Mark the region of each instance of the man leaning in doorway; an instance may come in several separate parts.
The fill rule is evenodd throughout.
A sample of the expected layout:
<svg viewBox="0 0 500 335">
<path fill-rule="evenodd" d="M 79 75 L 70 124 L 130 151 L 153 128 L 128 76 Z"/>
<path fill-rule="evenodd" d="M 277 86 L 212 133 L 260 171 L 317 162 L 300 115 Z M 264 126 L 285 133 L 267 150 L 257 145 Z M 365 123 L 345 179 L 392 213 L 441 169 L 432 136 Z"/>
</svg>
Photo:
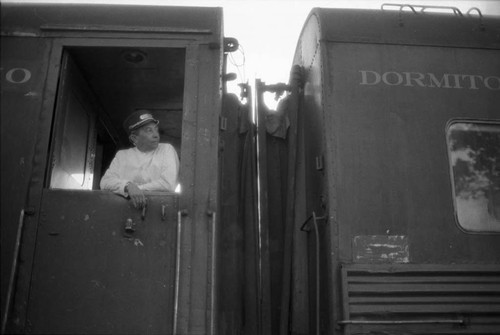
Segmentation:
<svg viewBox="0 0 500 335">
<path fill-rule="evenodd" d="M 143 191 L 174 191 L 176 186 L 179 167 L 179 160 L 176 151 L 171 144 L 159 143 L 160 138 L 158 127 L 159 121 L 147 110 L 138 110 L 130 115 L 124 122 L 124 128 L 128 132 L 130 140 L 134 147 L 118 151 L 100 182 L 101 190 L 109 190 L 126 197 L 130 197 L 135 207 L 141 208 L 146 205 L 146 198 Z"/>
</svg>

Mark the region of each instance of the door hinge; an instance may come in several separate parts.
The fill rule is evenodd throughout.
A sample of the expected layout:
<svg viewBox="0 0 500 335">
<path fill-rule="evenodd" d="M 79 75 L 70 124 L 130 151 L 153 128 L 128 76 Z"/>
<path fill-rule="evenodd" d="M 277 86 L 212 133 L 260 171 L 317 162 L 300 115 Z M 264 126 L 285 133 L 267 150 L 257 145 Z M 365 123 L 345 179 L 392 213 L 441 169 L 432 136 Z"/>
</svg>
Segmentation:
<svg viewBox="0 0 500 335">
<path fill-rule="evenodd" d="M 30 216 L 34 215 L 36 212 L 34 207 L 28 207 L 24 209 L 24 214 Z"/>
</svg>

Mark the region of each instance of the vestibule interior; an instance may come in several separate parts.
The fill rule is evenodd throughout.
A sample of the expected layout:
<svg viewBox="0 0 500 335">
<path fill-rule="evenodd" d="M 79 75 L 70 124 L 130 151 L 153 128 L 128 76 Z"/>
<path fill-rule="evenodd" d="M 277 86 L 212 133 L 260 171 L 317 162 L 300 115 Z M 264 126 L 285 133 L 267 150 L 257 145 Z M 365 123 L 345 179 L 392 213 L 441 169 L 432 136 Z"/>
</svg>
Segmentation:
<svg viewBox="0 0 500 335">
<path fill-rule="evenodd" d="M 130 147 L 128 136 L 122 126 L 126 117 L 135 110 L 144 109 L 151 110 L 160 122 L 159 127 L 161 142 L 168 142 L 176 148 L 180 157 L 185 70 L 185 48 L 91 47 L 71 47 L 64 50 L 58 87 L 50 153 L 50 164 L 47 177 L 49 187 L 64 189 L 99 189 L 99 182 L 117 150 Z"/>
</svg>

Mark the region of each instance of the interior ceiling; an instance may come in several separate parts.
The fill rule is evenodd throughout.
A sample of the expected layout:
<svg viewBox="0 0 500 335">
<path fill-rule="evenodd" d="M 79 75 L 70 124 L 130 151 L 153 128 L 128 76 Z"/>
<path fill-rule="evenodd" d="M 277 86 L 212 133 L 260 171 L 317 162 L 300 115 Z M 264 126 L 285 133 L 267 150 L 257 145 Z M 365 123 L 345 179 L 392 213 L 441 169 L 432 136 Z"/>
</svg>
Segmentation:
<svg viewBox="0 0 500 335">
<path fill-rule="evenodd" d="M 160 132 L 167 137 L 180 138 L 182 118 L 182 106 L 184 86 L 185 49 L 179 48 L 149 48 L 81 47 L 68 50 L 86 79 L 99 104 L 107 115 L 119 135 L 127 142 L 125 133 L 121 128 L 124 119 L 132 112 L 138 109 L 151 109 L 160 120 Z"/>
</svg>

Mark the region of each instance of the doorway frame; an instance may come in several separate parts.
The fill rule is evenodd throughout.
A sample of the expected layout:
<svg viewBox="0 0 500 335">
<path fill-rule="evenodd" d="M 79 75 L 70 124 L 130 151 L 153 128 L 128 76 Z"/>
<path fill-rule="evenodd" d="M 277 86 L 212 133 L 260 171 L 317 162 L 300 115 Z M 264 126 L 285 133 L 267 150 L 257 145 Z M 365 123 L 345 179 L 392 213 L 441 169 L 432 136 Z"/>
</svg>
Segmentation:
<svg viewBox="0 0 500 335">
<path fill-rule="evenodd" d="M 28 306 L 39 221 L 43 213 L 40 213 L 43 191 L 47 186 L 45 180 L 50 158 L 49 153 L 52 135 L 51 130 L 56 117 L 55 113 L 62 58 L 65 48 L 78 47 L 87 47 L 182 48 L 186 49 L 182 131 L 181 162 L 179 179 L 183 185 L 183 192 L 179 196 L 179 205 L 187 215 L 183 220 L 187 221 L 180 240 L 181 248 L 180 262 L 186 264 L 180 268 L 180 308 L 178 314 L 179 320 L 187 320 L 188 324 L 179 321 L 179 330 L 189 327 L 190 317 L 199 310 L 196 305 L 206 306 L 204 310 L 208 309 L 207 318 L 202 323 L 206 329 L 214 329 L 216 305 L 214 290 L 215 284 L 215 263 L 211 257 L 215 252 L 215 221 L 207 216 L 207 208 L 216 214 L 217 208 L 218 128 L 220 111 L 221 97 L 222 48 L 214 48 L 205 41 L 213 35 L 201 32 L 202 36 L 196 35 L 172 36 L 140 34 L 131 38 L 129 34 L 106 36 L 91 38 L 62 37 L 53 39 L 49 57 L 35 148 L 33 170 L 27 198 L 28 207 L 33 209 L 33 215 L 25 217 L 25 221 L 21 251 L 22 262 L 20 266 L 12 315 L 16 318 L 15 327 L 23 332 L 26 328 Z M 198 251 L 196 255 L 191 251 L 191 245 L 196 244 L 196 230 L 199 226 L 207 228 L 201 237 L 202 247 L 213 250 L 207 253 Z M 192 287 L 192 280 L 199 271 L 205 272 L 207 277 L 202 288 Z M 200 166 L 200 162 L 206 161 L 210 161 L 210 170 L 202 173 L 195 173 L 207 166 Z M 201 298 L 189 292 L 201 290 L 202 294 Z M 192 263 L 198 269 L 192 269 L 188 263 Z M 194 295 L 195 304 L 189 304 Z M 220 85 L 213 85 L 215 79 Z M 204 197 L 204 201 L 200 203 L 200 197 Z M 212 85 L 206 85 L 208 80 Z"/>
</svg>

